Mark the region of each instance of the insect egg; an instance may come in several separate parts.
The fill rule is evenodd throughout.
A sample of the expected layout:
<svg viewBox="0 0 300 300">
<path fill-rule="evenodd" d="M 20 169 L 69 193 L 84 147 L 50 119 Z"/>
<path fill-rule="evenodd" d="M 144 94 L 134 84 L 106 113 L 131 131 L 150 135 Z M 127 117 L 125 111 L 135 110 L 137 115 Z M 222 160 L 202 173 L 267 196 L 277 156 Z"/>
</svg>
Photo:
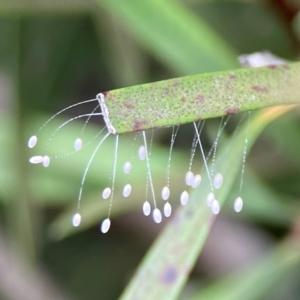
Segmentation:
<svg viewBox="0 0 300 300">
<path fill-rule="evenodd" d="M 30 148 L 34 148 L 36 146 L 37 142 L 37 137 L 36 136 L 32 136 L 32 138 L 31 136 L 28 142 L 28 147 Z"/>
<path fill-rule="evenodd" d="M 74 227 L 78 227 L 80 225 L 81 221 L 81 215 L 78 213 L 76 213 L 73 217 L 72 219 L 72 223 Z"/>
<path fill-rule="evenodd" d="M 123 189 L 123 195 L 124 197 L 128 197 L 130 194 L 132 190 L 132 188 L 130 184 L 126 184 Z"/>
<path fill-rule="evenodd" d="M 170 217 L 170 216 L 172 212 L 172 208 L 169 202 L 167 202 L 166 204 L 165 202 L 164 209 L 164 213 L 165 217 Z"/>
<path fill-rule="evenodd" d="M 166 185 L 162 190 L 162 195 L 161 195 L 163 200 L 168 200 L 170 195 L 170 190 Z"/>
<path fill-rule="evenodd" d="M 108 232 L 110 228 L 111 222 L 109 218 L 108 218 L 104 220 L 103 221 L 101 225 L 101 232 L 105 234 L 106 233 Z"/>
<path fill-rule="evenodd" d="M 189 199 L 189 195 L 187 191 L 183 191 L 180 197 L 180 201 L 183 206 L 184 206 L 188 203 Z"/>
<path fill-rule="evenodd" d="M 33 164 L 39 164 L 43 162 L 44 158 L 43 156 L 34 156 L 30 158 L 29 162 Z"/>
<path fill-rule="evenodd" d="M 153 218 L 156 223 L 161 223 L 162 219 L 162 215 L 159 209 L 157 208 L 156 207 L 153 211 Z"/>
<path fill-rule="evenodd" d="M 147 201 L 145 201 L 143 205 L 143 212 L 145 216 L 149 216 L 151 212 L 151 207 L 149 202 Z"/>
<path fill-rule="evenodd" d="M 235 200 L 234 205 L 234 210 L 238 213 L 239 211 L 240 213 L 243 207 L 243 201 L 241 197 L 239 197 Z"/>
</svg>

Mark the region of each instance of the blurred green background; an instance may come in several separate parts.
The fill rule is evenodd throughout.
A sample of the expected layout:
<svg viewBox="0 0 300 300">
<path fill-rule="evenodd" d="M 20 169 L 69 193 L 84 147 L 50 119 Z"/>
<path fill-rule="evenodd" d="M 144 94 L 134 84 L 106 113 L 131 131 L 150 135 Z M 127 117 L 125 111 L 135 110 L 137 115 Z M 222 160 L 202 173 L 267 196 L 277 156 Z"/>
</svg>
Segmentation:
<svg viewBox="0 0 300 300">
<path fill-rule="evenodd" d="M 98 92 L 190 74 L 237 68 L 237 55 L 266 50 L 290 60 L 298 60 L 300 45 L 300 2 L 295 0 L 233 1 L 226 0 L 196 1 L 84 0 L 44 1 L 0 0 L 0 262 L 0 299 L 117 299 L 127 284 L 151 244 L 164 225 L 157 225 L 142 215 L 141 207 L 145 197 L 146 173 L 144 164 L 136 163 L 131 181 L 135 191 L 131 197 L 124 200 L 120 191 L 129 178 L 118 175 L 112 215 L 112 227 L 108 234 L 102 235 L 99 230 L 100 221 L 107 216 L 108 204 L 100 198 L 101 190 L 108 185 L 112 164 L 113 138 L 104 144 L 92 165 L 84 187 L 81 209 L 83 217 L 82 227 L 75 229 L 71 227 L 70 218 L 76 210 L 78 193 L 84 169 L 97 142 L 93 138 L 102 126 L 100 118 L 95 116 L 81 135 L 85 143 L 91 140 L 91 146 L 77 154 L 53 160 L 49 169 L 30 165 L 27 158 L 37 154 L 61 155 L 72 151 L 73 142 L 78 136 L 84 122 L 71 122 L 47 145 L 52 132 L 67 118 L 92 111 L 93 105 L 79 106 L 54 120 L 41 132 L 38 148 L 30 150 L 26 147 L 27 141 L 50 116 L 66 106 L 95 97 Z M 240 215 L 232 214 L 233 201 L 229 201 L 219 217 L 203 251 L 179 299 L 201 299 L 217 299 L 300 299 L 300 263 L 287 250 L 282 250 L 280 263 L 267 262 L 287 240 L 297 240 L 300 236 L 300 186 L 300 131 L 299 110 L 272 123 L 262 135 L 251 153 L 247 163 L 243 195 L 246 206 Z M 183 178 L 188 166 L 193 131 L 191 126 L 183 126 L 176 142 L 171 168 L 171 182 L 174 186 L 171 202 L 177 205 L 183 186 Z M 155 131 L 151 159 L 154 181 L 158 191 L 165 178 L 171 131 L 167 129 Z M 121 137 L 117 174 L 121 174 L 122 165 L 132 154 L 133 135 Z M 208 149 L 219 127 L 219 120 L 210 120 L 204 130 L 204 148 Z M 233 131 L 239 119 L 237 115 L 229 126 L 229 132 Z M 244 294 L 229 294 L 244 285 Z M 238 189 L 238 183 L 228 199 L 234 199 Z M 225 277 L 237 275 L 227 282 Z"/>
</svg>

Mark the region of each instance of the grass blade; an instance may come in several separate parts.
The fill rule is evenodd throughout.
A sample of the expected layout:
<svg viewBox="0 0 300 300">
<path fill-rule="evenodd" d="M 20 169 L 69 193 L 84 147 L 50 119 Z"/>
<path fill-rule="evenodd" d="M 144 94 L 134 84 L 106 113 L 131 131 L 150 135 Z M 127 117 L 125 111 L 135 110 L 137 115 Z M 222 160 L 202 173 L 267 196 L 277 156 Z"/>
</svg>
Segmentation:
<svg viewBox="0 0 300 300">
<path fill-rule="evenodd" d="M 263 299 L 269 291 L 273 289 L 276 284 L 283 280 L 296 269 L 299 269 L 300 260 L 299 243 L 298 238 L 296 235 L 293 240 L 288 240 L 286 241 L 258 262 L 242 271 L 227 277 L 204 289 L 191 298 L 191 300 L 204 299 L 232 300 L 239 299 L 247 300 L 258 299 Z"/>
<path fill-rule="evenodd" d="M 98 0 L 99 4 L 116 18 L 124 23 L 130 30 L 137 40 L 172 69 L 182 74 L 188 75 L 203 72 L 229 69 L 238 66 L 235 53 L 218 35 L 198 17 L 177 1 L 166 1 L 154 0 L 150 1 L 130 0 L 125 1 L 111 0 Z"/>
<path fill-rule="evenodd" d="M 122 133 L 143 130 L 165 126 L 170 126 L 192 122 L 208 118 L 212 118 L 240 112 L 281 104 L 299 103 L 300 99 L 299 83 L 300 79 L 300 62 L 285 65 L 256 68 L 246 68 L 228 72 L 201 74 L 114 90 L 98 95 L 104 114 L 104 118 L 111 133 Z"/>
</svg>

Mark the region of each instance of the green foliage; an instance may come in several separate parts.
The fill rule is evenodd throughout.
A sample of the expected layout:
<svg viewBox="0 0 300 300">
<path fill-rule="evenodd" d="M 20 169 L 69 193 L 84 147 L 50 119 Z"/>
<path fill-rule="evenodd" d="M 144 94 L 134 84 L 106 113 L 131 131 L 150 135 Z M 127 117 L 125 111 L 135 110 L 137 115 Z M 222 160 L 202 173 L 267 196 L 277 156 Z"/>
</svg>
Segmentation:
<svg viewBox="0 0 300 300">
<path fill-rule="evenodd" d="M 34 291 L 38 291 L 41 286 L 55 286 L 56 296 L 48 289 L 43 299 L 115 299 L 119 297 L 161 226 L 154 224 L 141 216 L 141 207 L 145 197 L 146 170 L 143 163 L 135 163 L 132 181 L 134 192 L 126 201 L 119 192 L 128 180 L 120 175 L 117 179 L 116 193 L 112 213 L 112 229 L 106 236 L 99 234 L 99 222 L 107 216 L 108 203 L 100 200 L 100 192 L 109 182 L 114 144 L 112 137 L 104 144 L 92 165 L 83 192 L 81 211 L 83 217 L 82 226 L 76 229 L 71 226 L 70 219 L 76 208 L 76 201 L 83 171 L 97 140 L 92 140 L 99 130 L 97 119 L 86 128 L 83 137 L 85 143 L 92 139 L 91 145 L 79 153 L 53 161 L 48 169 L 27 164 L 29 156 L 41 153 L 55 155 L 72 151 L 72 144 L 82 127 L 82 123 L 73 122 L 59 132 L 48 149 L 48 138 L 57 126 L 67 119 L 67 115 L 52 122 L 41 132 L 38 148 L 28 151 L 26 141 L 52 113 L 68 105 L 94 97 L 97 93 L 127 86 L 205 72 L 237 68 L 237 55 L 266 49 L 294 61 L 299 51 L 299 23 L 295 14 L 285 14 L 267 1 L 212 1 L 205 3 L 194 1 L 117 1 L 113 0 L 83 1 L 37 1 L 3 0 L 0 4 L 0 40 L 5 42 L 0 43 L 0 228 L 23 255 L 13 254 L 28 263 L 28 273 L 35 277 Z M 180 219 L 180 228 L 174 228 L 174 221 L 168 223 L 148 253 L 123 295 L 123 299 L 133 296 L 152 299 L 281 299 L 300 295 L 299 287 L 288 278 L 299 278 L 299 236 L 296 227 L 299 210 L 299 181 L 300 177 L 299 140 L 300 128 L 296 112 L 293 112 L 268 126 L 251 153 L 246 172 L 243 193 L 245 208 L 239 216 L 231 214 L 232 201 L 237 194 L 240 168 L 243 137 L 245 133 L 242 129 L 234 140 L 222 138 L 223 149 L 218 150 L 216 167 L 227 170 L 224 185 L 219 197 L 224 207 L 215 228 L 225 227 L 223 220 L 230 217 L 230 226 L 213 245 L 208 240 L 206 252 L 204 246 L 208 234 L 212 240 L 216 234 L 208 221 L 210 214 L 205 206 L 203 197 L 207 192 L 207 177 L 194 193 L 189 204 L 175 213 Z M 173 153 L 171 171 L 172 205 L 177 205 L 188 163 L 193 128 L 187 125 L 179 130 L 178 142 Z M 154 183 L 158 190 L 164 181 L 169 149 L 169 130 L 162 129 L 155 132 L 151 160 Z M 252 118 L 250 136 L 254 142 L 258 133 L 275 116 L 263 112 Z M 123 136 L 120 144 L 118 172 L 131 153 L 133 136 Z M 7 299 L 32 277 L 22 275 L 10 290 L 0 283 L 0 295 Z M 218 121 L 210 120 L 202 139 L 206 150 L 215 136 Z M 162 283 L 164 272 L 169 265 L 178 271 L 175 282 L 169 286 Z M 56 283 L 42 282 L 40 264 L 56 279 Z M 238 263 L 238 270 L 223 266 L 231 258 Z M 229 126 L 234 132 L 238 117 Z M 231 239 L 235 232 L 239 248 Z M 0 250 L 5 241 L 0 233 Z M 83 112 L 79 108 L 74 109 L 75 116 Z M 256 245 L 256 257 L 245 254 L 254 251 Z M 227 153 L 226 143 L 232 145 Z M 200 252 L 204 255 L 197 264 Z M 30 288 L 25 292 L 30 299 Z M 63 295 L 66 289 L 71 297 Z M 11 264 L 7 273 L 16 266 Z M 87 112 L 93 108 L 82 108 Z"/>
</svg>

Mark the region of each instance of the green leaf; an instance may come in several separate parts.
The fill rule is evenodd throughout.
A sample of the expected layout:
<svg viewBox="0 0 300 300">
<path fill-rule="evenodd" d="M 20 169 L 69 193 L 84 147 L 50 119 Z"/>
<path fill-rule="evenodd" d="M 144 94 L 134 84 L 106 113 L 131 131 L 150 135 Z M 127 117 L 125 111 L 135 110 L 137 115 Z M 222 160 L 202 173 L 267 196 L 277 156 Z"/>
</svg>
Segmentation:
<svg viewBox="0 0 300 300">
<path fill-rule="evenodd" d="M 254 68 L 246 68 L 228 72 L 202 74 L 184 77 L 146 84 L 110 91 L 97 96 L 101 104 L 108 130 L 113 133 L 119 133 L 131 132 L 166 126 L 170 126 L 193 122 L 200 120 L 222 116 L 234 113 L 262 108 L 274 105 L 300 103 L 300 92 L 299 88 L 300 76 L 300 62 L 285 65 Z"/>
<path fill-rule="evenodd" d="M 142 45 L 152 52 L 172 69 L 183 75 L 193 74 L 203 72 L 229 69 L 238 66 L 235 52 L 220 37 L 195 14 L 177 1 L 169 1 L 153 0 L 149 1 L 131 0 L 122 1 L 114 0 L 98 0 L 97 2 L 113 16 L 124 24 Z"/>
<path fill-rule="evenodd" d="M 93 9 L 95 5 L 93 0 L 67 0 L 59 2 L 50 2 L 46 0 L 41 0 L 38 2 L 31 0 L 22 1 L 18 0 L 1 0 L 0 5 L 0 16 L 8 16 L 12 17 L 17 15 L 18 16 L 22 15 L 23 16 L 32 16 L 36 15 L 40 17 L 42 13 L 46 14 L 59 15 L 61 14 L 66 15 L 83 14 L 89 12 Z"/>
<path fill-rule="evenodd" d="M 274 289 L 275 285 L 292 273 L 295 269 L 299 268 L 300 260 L 299 242 L 295 241 L 287 240 L 269 253 L 268 256 L 261 259 L 253 265 L 250 266 L 236 273 L 226 277 L 203 289 L 193 297 L 190 300 L 206 299 L 231 300 L 244 299 L 242 300 L 263 299 L 268 294 L 270 290 Z"/>
</svg>

